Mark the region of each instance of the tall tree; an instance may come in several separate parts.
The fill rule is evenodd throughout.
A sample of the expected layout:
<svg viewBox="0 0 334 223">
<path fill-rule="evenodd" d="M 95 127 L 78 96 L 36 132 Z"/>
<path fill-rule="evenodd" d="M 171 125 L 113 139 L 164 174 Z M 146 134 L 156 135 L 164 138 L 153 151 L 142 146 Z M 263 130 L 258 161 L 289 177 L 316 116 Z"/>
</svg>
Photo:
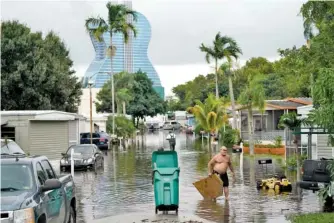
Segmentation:
<svg viewBox="0 0 334 223">
<path fill-rule="evenodd" d="M 1 108 L 5 110 L 58 110 L 72 112 L 76 112 L 80 102 L 81 90 L 81 83 L 75 75 L 72 69 L 73 63 L 69 56 L 69 52 L 64 43 L 55 33 L 51 32 L 47 33 L 44 38 L 41 32 L 33 33 L 27 26 L 16 21 L 3 21 L 1 25 Z"/>
<path fill-rule="evenodd" d="M 131 91 L 134 80 L 133 74 L 131 74 L 126 72 L 122 72 L 116 75 L 115 74 L 116 82 L 115 80 L 116 94 L 116 101 L 118 102 L 117 107 L 118 107 L 120 112 L 121 108 L 121 104 L 122 106 L 123 113 L 125 116 L 126 112 L 126 105 L 128 105 L 130 101 L 133 97 L 133 93 L 135 93 Z"/>
<path fill-rule="evenodd" d="M 135 119 L 138 128 L 139 119 L 143 119 L 146 116 L 154 116 L 158 114 L 164 114 L 166 111 L 166 103 L 160 97 L 156 91 L 154 90 L 152 81 L 148 77 L 148 76 L 140 70 L 134 74 L 134 83 L 132 88 L 132 92 L 135 92 L 132 99 L 129 103 L 128 109 L 128 113 Z"/>
<path fill-rule="evenodd" d="M 330 144 L 334 146 L 334 120 L 333 116 L 334 112 L 334 68 L 323 68 L 319 70 L 319 76 L 315 82 L 314 93 L 314 110 L 312 110 L 310 116 L 310 120 L 318 126 L 323 128 L 327 130 L 329 134 L 329 140 Z"/>
<path fill-rule="evenodd" d="M 126 105 L 128 105 L 130 101 L 133 97 L 132 86 L 133 86 L 134 78 L 133 74 L 132 74 L 125 72 L 122 72 L 115 74 L 115 89 L 116 87 L 115 94 L 116 108 L 118 115 L 123 109 L 123 114 L 126 114 Z M 97 107 L 97 111 L 103 112 L 104 111 L 112 112 L 112 101 L 111 82 L 110 80 L 106 83 L 105 83 L 101 90 L 98 92 L 97 97 L 98 102 L 95 102 L 95 103 Z"/>
<path fill-rule="evenodd" d="M 235 102 L 233 89 L 232 74 L 231 70 L 232 64 L 233 59 L 237 60 L 242 53 L 242 51 L 235 40 L 228 36 L 221 36 L 220 32 L 217 33 L 213 42 L 213 47 L 207 47 L 202 43 L 200 47 L 201 51 L 206 53 L 206 60 L 209 64 L 212 57 L 215 61 L 216 86 L 216 98 L 219 98 L 218 89 L 218 61 L 224 59 L 228 61 L 229 69 L 224 74 L 228 76 L 230 97 L 232 107 L 233 123 L 233 128 L 237 128 L 237 122 L 235 108 Z"/>
<path fill-rule="evenodd" d="M 258 73 L 257 75 L 251 76 L 248 77 L 248 83 L 247 85 L 242 92 L 239 97 L 239 103 L 245 107 L 243 108 L 247 108 L 248 112 L 248 130 L 249 138 L 250 154 L 254 156 L 254 141 L 253 136 L 254 132 L 253 117 L 253 108 L 257 108 L 258 109 L 263 113 L 265 108 L 265 90 L 263 86 L 264 77 L 262 74 Z"/>
<path fill-rule="evenodd" d="M 334 13 L 334 2 L 332 1 L 308 1 L 302 5 L 301 10 L 300 8 L 300 13 L 303 17 L 304 23 L 304 35 L 307 41 L 311 39 L 315 36 L 314 29 L 315 28 L 319 31 L 321 32 L 322 27 L 321 27 L 323 23 L 327 23 L 333 21 L 334 19 L 333 17 Z"/>
<path fill-rule="evenodd" d="M 129 36 L 133 33 L 135 38 L 137 31 L 135 27 L 132 23 L 128 22 L 128 16 L 132 16 L 133 20 L 136 21 L 137 19 L 137 15 L 135 11 L 130 9 L 125 5 L 121 4 L 115 4 L 111 2 L 107 2 L 106 6 L 108 10 L 108 19 L 106 20 L 100 17 L 90 17 L 86 19 L 85 26 L 87 31 L 92 35 L 99 41 L 104 41 L 103 34 L 109 31 L 110 40 L 108 48 L 111 62 L 111 72 L 112 92 L 114 92 L 113 75 L 113 57 L 116 52 L 116 48 L 113 44 L 112 39 L 113 35 L 120 32 L 123 36 L 125 44 L 128 42 Z M 112 104 L 113 120 L 115 117 L 115 110 L 114 99 L 112 99 Z M 114 97 L 114 94 L 111 95 Z M 112 121 L 115 123 L 115 120 Z"/>
</svg>

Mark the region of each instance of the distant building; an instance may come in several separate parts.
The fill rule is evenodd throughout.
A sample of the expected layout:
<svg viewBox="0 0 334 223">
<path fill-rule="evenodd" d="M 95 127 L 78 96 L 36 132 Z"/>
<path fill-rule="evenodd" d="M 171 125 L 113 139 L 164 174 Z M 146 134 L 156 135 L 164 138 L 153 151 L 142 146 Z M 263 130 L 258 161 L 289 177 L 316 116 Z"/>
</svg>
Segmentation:
<svg viewBox="0 0 334 223">
<path fill-rule="evenodd" d="M 138 31 L 135 39 L 132 33 L 130 33 L 128 43 L 124 45 L 124 40 L 123 35 L 118 33 L 113 35 L 112 43 L 116 48 L 116 54 L 113 58 L 113 72 L 118 73 L 124 71 L 131 73 L 136 72 L 139 70 L 145 72 L 153 83 L 153 87 L 163 100 L 165 98 L 164 89 L 161 84 L 160 78 L 148 57 L 148 47 L 151 36 L 151 28 L 149 22 L 144 15 L 138 12 L 137 15 L 137 20 L 135 23 L 129 15 L 128 21 L 133 22 Z M 94 37 L 90 35 L 96 54 L 96 56 L 88 68 L 84 76 L 84 87 L 87 87 L 88 79 L 91 78 L 94 82 L 94 88 L 102 88 L 105 83 L 110 79 L 111 63 L 110 57 L 107 54 L 107 50 L 110 45 L 110 35 L 106 31 L 103 35 L 104 41 L 100 42 Z M 131 8 L 132 8 L 131 2 L 125 2 L 124 4 Z"/>
<path fill-rule="evenodd" d="M 254 133 L 253 137 L 255 140 L 268 141 L 274 141 L 279 135 L 284 140 L 291 136 L 286 136 L 283 130 L 279 128 L 278 124 L 282 115 L 290 112 L 297 112 L 298 108 L 303 106 L 312 105 L 312 98 L 287 98 L 282 100 L 266 100 L 265 103 L 266 104 L 264 113 L 261 113 L 258 108 L 253 108 L 253 125 Z M 243 140 L 249 140 L 248 129 L 248 113 L 245 107 L 237 104 L 236 109 L 240 115 L 237 122 L 239 131 L 240 129 L 241 136 Z M 231 110 L 231 106 L 229 109 Z"/>
</svg>

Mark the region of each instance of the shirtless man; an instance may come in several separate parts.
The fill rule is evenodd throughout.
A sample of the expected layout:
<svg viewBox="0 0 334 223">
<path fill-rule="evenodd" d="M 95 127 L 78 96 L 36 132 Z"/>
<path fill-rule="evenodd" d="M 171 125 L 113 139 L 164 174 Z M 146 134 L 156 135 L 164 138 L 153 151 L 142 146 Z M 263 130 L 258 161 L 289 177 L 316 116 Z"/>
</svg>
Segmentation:
<svg viewBox="0 0 334 223">
<path fill-rule="evenodd" d="M 208 174 L 212 176 L 212 173 L 218 174 L 223 182 L 223 191 L 225 195 L 225 199 L 228 200 L 229 198 L 229 191 L 228 187 L 229 185 L 229 181 L 227 173 L 227 168 L 229 167 L 233 175 L 233 181 L 235 181 L 235 174 L 231 163 L 231 159 L 229 155 L 227 153 L 227 149 L 225 146 L 221 146 L 221 151 L 210 160 L 208 164 Z"/>
</svg>

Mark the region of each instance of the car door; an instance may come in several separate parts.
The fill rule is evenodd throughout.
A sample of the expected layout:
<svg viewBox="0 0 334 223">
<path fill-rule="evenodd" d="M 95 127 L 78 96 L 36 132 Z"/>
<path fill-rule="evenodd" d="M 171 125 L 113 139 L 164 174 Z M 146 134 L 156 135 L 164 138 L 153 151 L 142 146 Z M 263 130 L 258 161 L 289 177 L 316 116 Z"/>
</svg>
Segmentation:
<svg viewBox="0 0 334 223">
<path fill-rule="evenodd" d="M 45 193 L 49 198 L 48 203 L 48 207 L 50 211 L 50 215 L 51 219 L 48 221 L 57 223 L 65 222 L 66 214 L 66 204 L 65 195 L 63 191 L 63 187 L 58 189 L 57 189 L 45 192 Z M 42 160 L 41 164 L 47 179 L 57 179 L 57 177 L 54 172 L 48 160 Z"/>
</svg>

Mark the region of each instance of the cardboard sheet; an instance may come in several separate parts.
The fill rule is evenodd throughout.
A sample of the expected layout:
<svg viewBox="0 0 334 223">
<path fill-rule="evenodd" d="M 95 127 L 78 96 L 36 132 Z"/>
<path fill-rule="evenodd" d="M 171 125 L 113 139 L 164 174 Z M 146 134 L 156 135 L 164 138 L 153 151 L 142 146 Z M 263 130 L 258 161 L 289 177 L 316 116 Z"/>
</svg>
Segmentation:
<svg viewBox="0 0 334 223">
<path fill-rule="evenodd" d="M 223 190 L 222 192 L 223 184 L 223 183 L 220 178 L 217 174 L 212 174 L 212 175 L 195 182 L 193 184 L 202 196 L 206 199 L 213 199 L 223 195 Z"/>
</svg>

